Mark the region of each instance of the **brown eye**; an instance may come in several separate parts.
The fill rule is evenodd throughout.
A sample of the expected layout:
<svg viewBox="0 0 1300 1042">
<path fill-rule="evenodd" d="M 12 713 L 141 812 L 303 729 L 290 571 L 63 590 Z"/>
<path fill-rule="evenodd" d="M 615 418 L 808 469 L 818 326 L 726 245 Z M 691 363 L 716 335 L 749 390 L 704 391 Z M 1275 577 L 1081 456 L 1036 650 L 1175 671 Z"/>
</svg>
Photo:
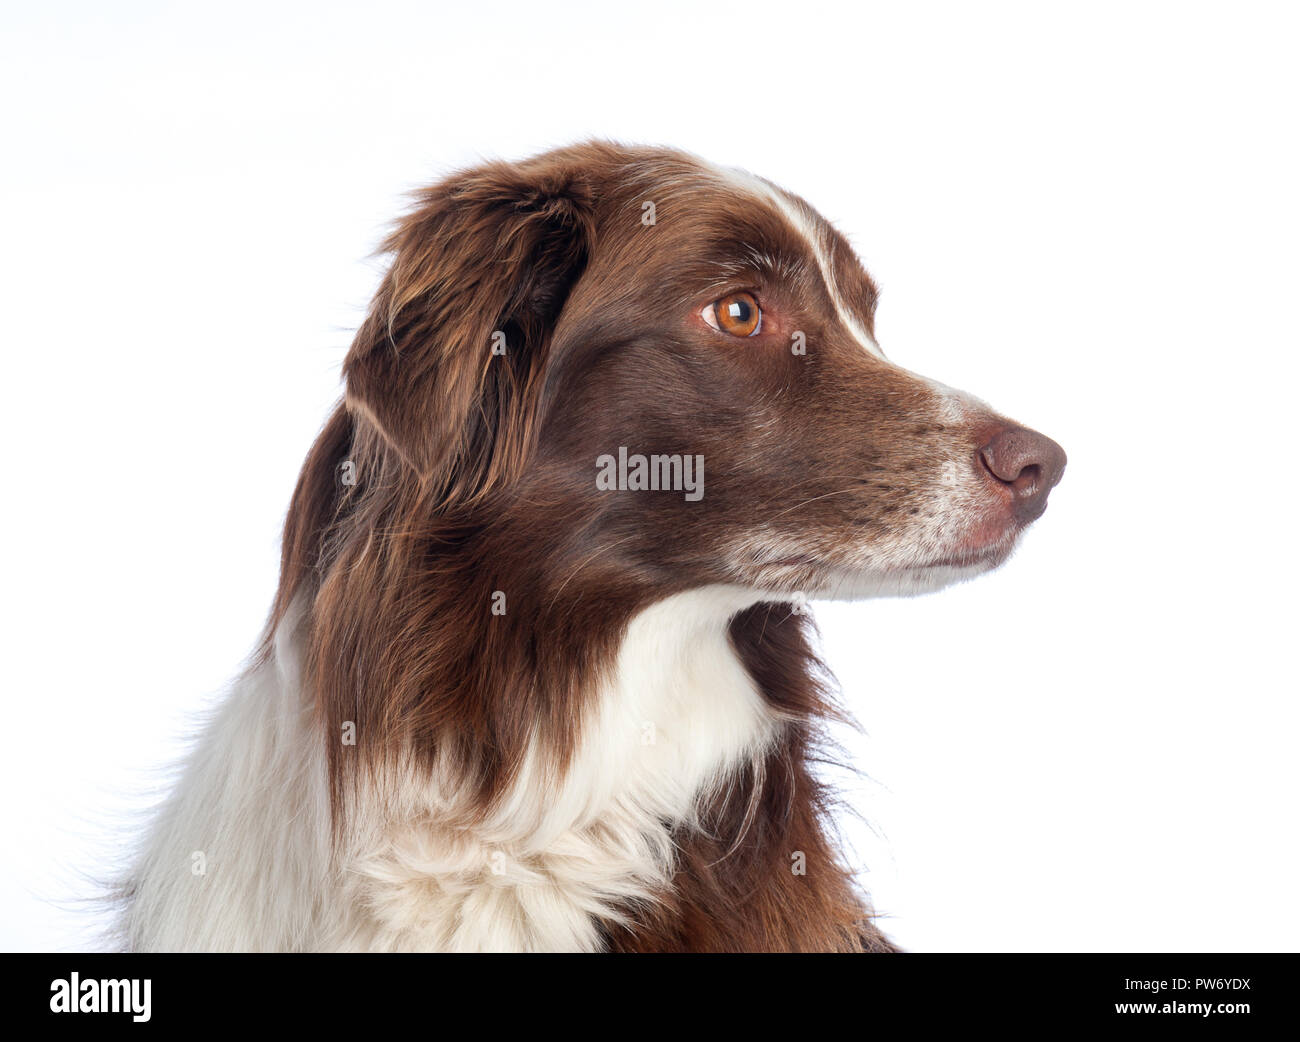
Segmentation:
<svg viewBox="0 0 1300 1042">
<path fill-rule="evenodd" d="M 757 301 L 751 293 L 739 292 L 720 299 L 709 305 L 703 310 L 702 315 L 707 323 L 714 328 L 734 336 L 743 337 L 755 335 L 761 328 L 762 313 Z"/>
</svg>

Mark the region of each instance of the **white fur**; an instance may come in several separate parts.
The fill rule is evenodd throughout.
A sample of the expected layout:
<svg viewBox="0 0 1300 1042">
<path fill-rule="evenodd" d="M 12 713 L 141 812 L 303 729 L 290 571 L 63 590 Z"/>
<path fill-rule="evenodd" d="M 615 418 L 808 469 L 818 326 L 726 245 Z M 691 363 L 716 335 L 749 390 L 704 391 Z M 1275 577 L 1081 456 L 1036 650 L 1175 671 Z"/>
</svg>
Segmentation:
<svg viewBox="0 0 1300 1042">
<path fill-rule="evenodd" d="M 271 658 L 240 679 L 213 715 L 184 766 L 182 778 L 156 817 L 129 878 L 133 893 L 121 926 L 125 943 L 134 950 L 298 950 L 311 947 L 321 922 L 330 914 L 329 831 L 323 744 L 312 737 L 311 714 L 300 688 L 296 612 L 281 625 Z"/>
<path fill-rule="evenodd" d="M 296 626 L 287 620 L 276 642 L 274 659 L 241 681 L 209 726 L 147 843 L 133 877 L 136 890 L 124 925 L 134 949 L 311 950 L 591 951 L 600 947 L 597 917 L 616 919 L 627 901 L 649 901 L 670 879 L 673 856 L 670 827 L 691 822 L 698 801 L 744 761 L 761 753 L 779 726 L 733 652 L 726 629 L 729 618 L 764 595 L 734 587 L 711 587 L 667 598 L 631 620 L 611 674 L 603 679 L 568 771 L 561 773 L 545 749 L 535 747 L 503 804 L 483 821 L 450 771 L 392 770 L 353 807 L 342 857 L 330 857 L 323 740 L 313 729 L 298 681 Z M 191 854 L 206 853 L 206 875 L 191 874 Z"/>
</svg>

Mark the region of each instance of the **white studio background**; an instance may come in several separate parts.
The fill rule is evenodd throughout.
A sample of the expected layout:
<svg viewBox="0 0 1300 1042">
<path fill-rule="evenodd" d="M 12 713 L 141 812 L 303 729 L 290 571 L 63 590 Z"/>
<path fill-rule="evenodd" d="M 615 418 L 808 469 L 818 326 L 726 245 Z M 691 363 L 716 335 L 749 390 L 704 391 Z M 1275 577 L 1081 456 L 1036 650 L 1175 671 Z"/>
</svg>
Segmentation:
<svg viewBox="0 0 1300 1042">
<path fill-rule="evenodd" d="M 840 736 L 864 775 L 846 794 L 872 828 L 847 823 L 889 933 L 912 950 L 1242 950 L 1295 948 L 1297 931 L 1295 592 L 1297 309 L 1297 23 L 1286 7 L 1249 4 L 543 4 L 5 4 L 0 22 L 5 423 L 3 751 L 0 755 L 0 947 L 47 950 L 88 945 L 94 918 L 75 901 L 127 846 L 127 823 L 192 722 L 252 648 L 275 588 L 279 527 L 301 459 L 339 391 L 338 366 L 379 275 L 369 255 L 410 189 L 481 157 L 517 157 L 587 136 L 676 145 L 762 174 L 800 193 L 850 236 L 883 289 L 877 333 L 896 362 L 972 392 L 1063 443 L 1071 463 L 1046 515 L 1003 571 L 920 600 L 817 606 L 827 657 L 866 733 Z"/>
</svg>

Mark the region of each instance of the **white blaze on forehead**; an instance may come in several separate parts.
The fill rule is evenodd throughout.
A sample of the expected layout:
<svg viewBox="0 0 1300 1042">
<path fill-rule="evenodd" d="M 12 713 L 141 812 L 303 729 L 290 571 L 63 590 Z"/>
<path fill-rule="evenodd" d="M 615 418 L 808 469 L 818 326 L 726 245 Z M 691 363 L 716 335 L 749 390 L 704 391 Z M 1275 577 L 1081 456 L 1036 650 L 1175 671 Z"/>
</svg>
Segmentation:
<svg viewBox="0 0 1300 1042">
<path fill-rule="evenodd" d="M 807 243 L 810 251 L 817 263 L 822 279 L 840 322 L 869 354 L 881 359 L 885 357 L 880 347 L 846 303 L 836 281 L 825 239 L 819 227 L 803 210 L 801 206 L 788 198 L 780 191 L 758 177 L 738 168 L 719 168 L 720 172 L 728 181 L 756 194 L 773 205 L 794 229 Z"/>
</svg>

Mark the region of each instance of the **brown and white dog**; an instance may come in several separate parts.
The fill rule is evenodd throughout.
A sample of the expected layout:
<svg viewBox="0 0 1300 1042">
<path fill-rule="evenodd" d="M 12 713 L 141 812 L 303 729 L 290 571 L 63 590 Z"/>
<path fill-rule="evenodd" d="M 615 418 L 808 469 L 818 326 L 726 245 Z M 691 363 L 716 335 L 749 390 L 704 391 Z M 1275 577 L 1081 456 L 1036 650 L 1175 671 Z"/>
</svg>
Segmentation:
<svg viewBox="0 0 1300 1042">
<path fill-rule="evenodd" d="M 307 457 L 286 521 L 280 588 L 261 653 L 215 714 L 153 826 L 124 889 L 123 942 L 134 949 L 726 951 L 890 950 L 826 826 L 827 799 L 810 766 L 830 705 L 798 598 L 856 598 L 930 591 L 997 567 L 1044 505 L 1066 462 L 1057 444 L 885 359 L 872 334 L 877 291 L 843 238 L 799 198 L 763 180 L 671 150 L 590 143 L 461 172 L 426 190 L 386 243 L 393 260 L 345 362 L 346 395 Z"/>
</svg>

